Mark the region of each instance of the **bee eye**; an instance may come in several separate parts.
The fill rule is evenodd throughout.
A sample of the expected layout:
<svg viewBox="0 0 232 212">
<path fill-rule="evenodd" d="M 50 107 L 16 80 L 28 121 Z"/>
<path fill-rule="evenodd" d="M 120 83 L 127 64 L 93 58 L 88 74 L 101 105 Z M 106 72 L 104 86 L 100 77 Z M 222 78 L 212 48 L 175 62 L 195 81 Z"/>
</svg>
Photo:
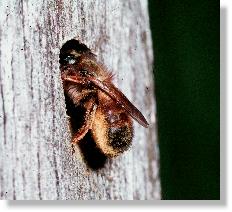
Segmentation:
<svg viewBox="0 0 232 212">
<path fill-rule="evenodd" d="M 76 58 L 74 56 L 70 55 L 68 55 L 68 56 L 64 58 L 64 61 L 69 64 L 73 64 L 76 63 Z"/>
</svg>

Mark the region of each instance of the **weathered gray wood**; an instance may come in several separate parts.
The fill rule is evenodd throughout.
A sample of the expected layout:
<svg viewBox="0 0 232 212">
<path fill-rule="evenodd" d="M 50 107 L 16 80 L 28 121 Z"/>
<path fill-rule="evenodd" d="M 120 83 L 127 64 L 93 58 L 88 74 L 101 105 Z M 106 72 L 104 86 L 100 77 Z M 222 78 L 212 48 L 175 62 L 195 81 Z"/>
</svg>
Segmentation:
<svg viewBox="0 0 232 212">
<path fill-rule="evenodd" d="M 160 189 L 157 140 L 156 131 L 155 103 L 153 90 L 152 65 L 153 57 L 148 15 L 147 1 L 143 0 L 127 1 L 88 0 L 60 1 L 15 1 L 0 1 L 0 195 L 0 199 L 55 199 L 124 199 L 160 199 Z M 126 95 L 143 113 L 150 123 L 150 128 L 146 129 L 134 122 L 135 134 L 132 148 L 120 156 L 108 161 L 103 169 L 96 171 L 89 169 L 83 161 L 78 150 L 73 155 L 65 110 L 65 105 L 59 70 L 59 50 L 62 44 L 73 37 L 77 37 L 91 48 L 98 55 L 98 59 L 116 74 L 115 83 Z"/>
</svg>

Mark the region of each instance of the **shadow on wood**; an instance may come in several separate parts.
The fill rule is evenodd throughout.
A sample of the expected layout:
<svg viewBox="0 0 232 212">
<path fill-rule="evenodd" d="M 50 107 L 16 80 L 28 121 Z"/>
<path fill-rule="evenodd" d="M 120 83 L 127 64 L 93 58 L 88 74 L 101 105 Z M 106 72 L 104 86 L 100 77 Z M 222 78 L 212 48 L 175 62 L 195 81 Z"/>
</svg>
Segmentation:
<svg viewBox="0 0 232 212">
<path fill-rule="evenodd" d="M 90 169 L 96 170 L 104 167 L 104 166 L 106 162 L 107 158 L 100 150 L 96 145 L 92 137 L 90 132 L 88 132 L 84 138 L 78 144 L 83 155 L 84 160 Z"/>
<path fill-rule="evenodd" d="M 85 136 L 78 144 L 78 146 L 79 146 L 84 159 L 84 160 L 90 169 L 96 170 L 103 167 L 105 163 L 107 158 L 100 150 L 96 145 L 92 137 L 90 132 L 88 132 Z M 74 105 L 71 99 L 66 95 L 65 96 L 65 97 L 67 113 L 70 118 L 70 125 L 73 134 L 81 127 L 83 122 L 84 122 L 84 116 L 80 115 L 85 113 L 85 111 L 83 107 L 79 107 Z"/>
</svg>

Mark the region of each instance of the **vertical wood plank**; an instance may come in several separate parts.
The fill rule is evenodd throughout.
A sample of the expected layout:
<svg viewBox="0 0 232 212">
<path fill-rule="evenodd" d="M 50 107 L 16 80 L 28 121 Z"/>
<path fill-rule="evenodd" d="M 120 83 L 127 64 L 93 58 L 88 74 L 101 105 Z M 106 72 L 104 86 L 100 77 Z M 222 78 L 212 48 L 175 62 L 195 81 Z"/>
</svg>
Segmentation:
<svg viewBox="0 0 232 212">
<path fill-rule="evenodd" d="M 159 158 L 156 130 L 156 113 L 152 72 L 153 57 L 149 24 L 147 1 L 107 1 L 103 0 L 97 1 L 92 0 L 88 1 L 49 0 L 49 1 L 4 1 L 0 3 L 0 144 L 0 199 L 50 199 L 80 199 L 84 200 L 97 199 L 160 199 Z M 97 171 L 91 170 L 84 162 L 78 149 L 74 153 L 71 147 L 63 93 L 59 69 L 59 50 L 66 41 L 76 37 L 92 49 L 100 60 L 116 75 L 114 82 L 125 94 L 143 113 L 150 123 L 149 130 L 134 123 L 135 133 L 133 144 L 130 150 L 116 158 L 108 160 L 103 168 Z"/>
</svg>

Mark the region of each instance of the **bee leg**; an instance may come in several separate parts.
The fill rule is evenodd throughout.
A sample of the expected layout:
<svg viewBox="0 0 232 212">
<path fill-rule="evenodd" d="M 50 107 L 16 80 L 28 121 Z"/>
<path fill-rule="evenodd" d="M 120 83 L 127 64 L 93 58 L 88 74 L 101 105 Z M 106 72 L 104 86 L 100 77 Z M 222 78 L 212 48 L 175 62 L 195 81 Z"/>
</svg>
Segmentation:
<svg viewBox="0 0 232 212">
<path fill-rule="evenodd" d="M 89 129 L 91 129 L 93 122 L 95 114 L 97 107 L 97 106 L 96 102 L 94 98 L 92 98 L 84 104 L 85 108 L 86 108 L 85 117 L 85 121 L 81 128 L 74 134 L 72 141 L 73 144 L 76 144 L 85 136 Z"/>
</svg>

